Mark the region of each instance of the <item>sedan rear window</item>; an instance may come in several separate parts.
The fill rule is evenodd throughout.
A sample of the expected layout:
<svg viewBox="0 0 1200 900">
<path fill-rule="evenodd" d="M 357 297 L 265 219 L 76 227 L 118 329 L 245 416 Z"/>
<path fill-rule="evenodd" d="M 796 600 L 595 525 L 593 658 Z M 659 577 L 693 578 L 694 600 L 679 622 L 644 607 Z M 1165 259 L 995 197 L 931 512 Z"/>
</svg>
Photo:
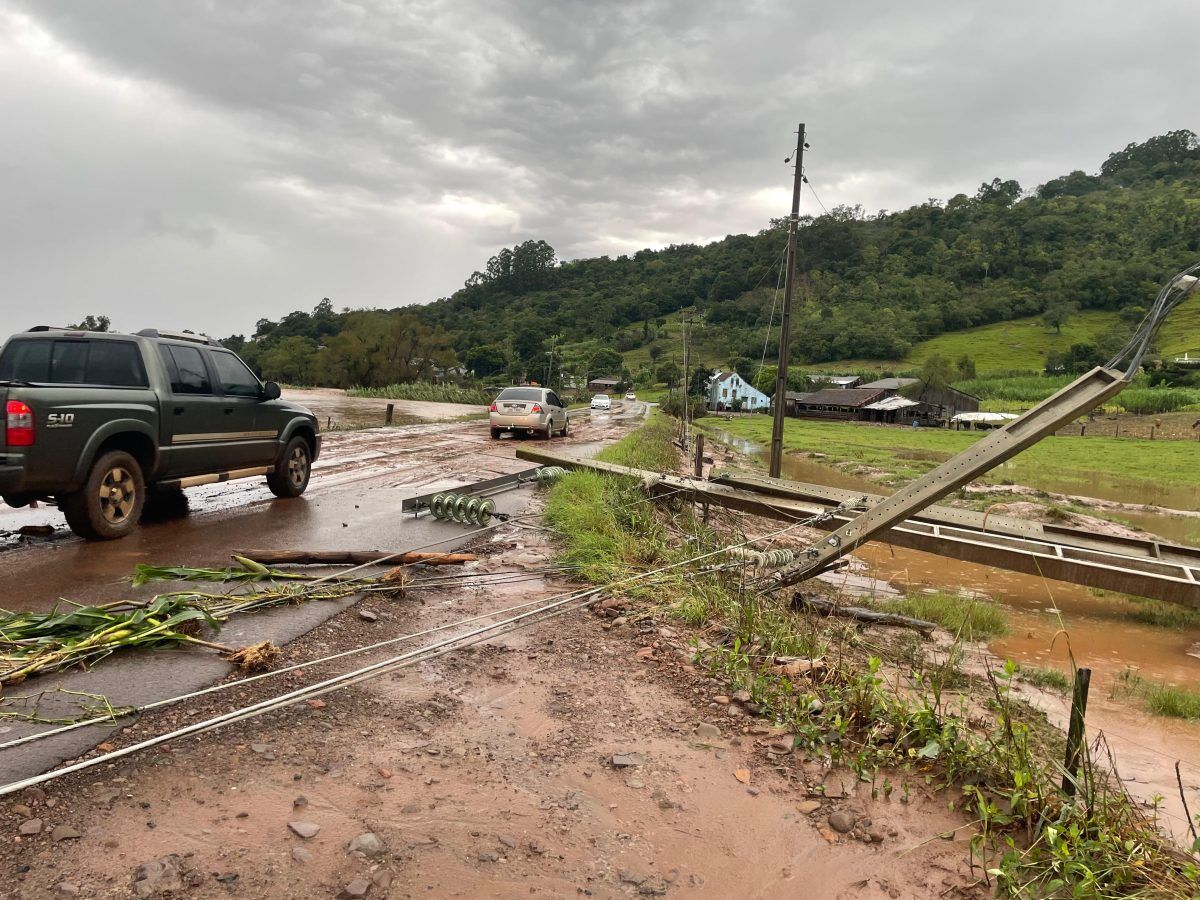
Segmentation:
<svg viewBox="0 0 1200 900">
<path fill-rule="evenodd" d="M 0 358 L 0 380 L 20 380 L 44 384 L 80 384 L 122 387 L 147 387 L 148 383 L 138 347 L 133 342 L 106 340 L 100 341 L 78 340 L 13 340 L 6 346 Z"/>
<path fill-rule="evenodd" d="M 506 388 L 496 398 L 497 401 L 541 401 L 542 397 L 542 390 L 537 388 Z"/>
</svg>

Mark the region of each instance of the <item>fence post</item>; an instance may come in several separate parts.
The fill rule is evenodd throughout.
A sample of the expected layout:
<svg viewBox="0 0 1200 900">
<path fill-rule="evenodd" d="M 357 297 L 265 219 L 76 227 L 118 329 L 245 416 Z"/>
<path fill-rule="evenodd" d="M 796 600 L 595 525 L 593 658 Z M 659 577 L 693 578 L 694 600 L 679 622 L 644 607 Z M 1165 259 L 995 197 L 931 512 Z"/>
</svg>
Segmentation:
<svg viewBox="0 0 1200 900">
<path fill-rule="evenodd" d="M 1153 424 L 1150 429 L 1150 440 L 1154 440 L 1155 434 L 1155 427 Z"/>
<path fill-rule="evenodd" d="M 695 438 L 694 478 L 699 479 L 703 477 L 704 434 L 697 434 Z"/>
<path fill-rule="evenodd" d="M 1080 429 L 1080 435 L 1081 437 L 1085 435 L 1086 429 L 1086 424 L 1081 424 Z"/>
<path fill-rule="evenodd" d="M 1065 770 L 1062 786 L 1063 792 L 1071 798 L 1076 794 L 1084 735 L 1084 723 L 1091 672 L 1090 668 L 1076 668 L 1064 764 Z"/>
<path fill-rule="evenodd" d="M 390 426 L 393 422 L 394 406 L 393 402 L 386 405 L 385 424 Z"/>
<path fill-rule="evenodd" d="M 327 416 L 327 426 L 326 431 L 331 430 L 332 424 L 332 419 L 330 415 L 328 418 Z"/>
</svg>

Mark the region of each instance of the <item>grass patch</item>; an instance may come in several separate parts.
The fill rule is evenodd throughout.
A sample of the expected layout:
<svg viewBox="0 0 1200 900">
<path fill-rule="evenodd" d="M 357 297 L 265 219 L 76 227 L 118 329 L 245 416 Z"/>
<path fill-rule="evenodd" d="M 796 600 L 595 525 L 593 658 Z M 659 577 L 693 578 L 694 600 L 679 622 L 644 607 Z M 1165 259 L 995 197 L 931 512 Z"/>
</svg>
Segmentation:
<svg viewBox="0 0 1200 900">
<path fill-rule="evenodd" d="M 1054 690 L 1063 693 L 1071 691 L 1073 687 L 1072 678 L 1057 668 L 1034 666 L 1022 664 L 1016 669 L 1016 677 L 1020 680 L 1036 687 Z"/>
<path fill-rule="evenodd" d="M 1200 610 L 1149 598 L 1134 597 L 1090 587 L 1089 592 L 1095 598 L 1106 613 L 1115 617 L 1155 627 L 1177 630 L 1184 630 L 1200 628 Z"/>
<path fill-rule="evenodd" d="M 921 593 L 897 600 L 874 600 L 874 606 L 881 610 L 935 622 L 947 630 L 967 641 L 977 641 L 1006 634 L 1008 630 L 1008 620 L 999 606 L 991 602 L 945 592 Z"/>
<path fill-rule="evenodd" d="M 1195 441 L 1153 441 L 1122 438 L 1049 436 L 987 474 L 980 481 L 1018 483 L 1048 490 L 1086 494 L 1099 477 L 1110 485 L 1127 485 L 1131 492 L 1153 497 L 1162 485 L 1200 487 L 1200 466 L 1195 465 L 1196 449 Z M 788 418 L 785 423 L 784 444 L 787 451 L 823 452 L 831 464 L 866 466 L 879 471 L 878 479 L 905 484 L 978 441 L 984 433 L 928 428 L 883 428 L 866 424 Z M 711 423 L 701 420 L 697 426 L 768 445 L 772 420 L 765 416 L 752 416 Z"/>
<path fill-rule="evenodd" d="M 951 807 L 960 809 L 976 829 L 971 854 L 998 895 L 1016 897 L 1192 896 L 1200 880 L 1195 864 L 1182 862 L 1154 826 L 1107 775 L 1085 768 L 1079 801 L 1067 802 L 1059 791 L 1062 736 L 1014 696 L 1012 686 L 1018 668 L 1010 662 L 985 683 L 954 667 L 964 651 L 960 643 L 929 661 L 918 641 L 873 629 L 861 634 L 851 623 L 793 611 L 785 599 L 745 590 L 738 573 L 703 571 L 689 565 L 667 579 L 629 590 L 614 585 L 614 592 L 646 601 L 631 615 L 666 615 L 704 630 L 694 640 L 694 661 L 723 683 L 751 694 L 746 710 L 773 721 L 791 733 L 797 753 L 855 770 L 876 797 L 909 796 L 911 786 L 942 788 Z M 564 533 L 563 555 L 596 583 L 688 559 L 742 539 L 735 526 L 724 533 L 697 520 L 689 504 L 663 500 L 648 504 L 633 478 L 572 471 L 550 490 L 547 515 Z M 917 595 L 884 607 L 936 621 L 966 638 L 1002 633 L 1007 624 L 993 604 L 947 595 Z M 652 470 L 674 455 L 671 422 L 653 420 L 604 453 L 611 460 Z M 796 657 L 820 660 L 820 669 L 788 663 Z"/>
<path fill-rule="evenodd" d="M 1141 698 L 1149 712 L 1160 716 L 1190 720 L 1200 720 L 1200 691 L 1175 686 L 1160 682 L 1145 680 L 1135 669 L 1126 669 L 1117 676 L 1115 684 L 1114 693 L 1136 696 Z"/>
<path fill-rule="evenodd" d="M 656 411 L 644 425 L 597 454 L 597 459 L 614 464 L 640 468 L 658 472 L 668 471 L 676 465 L 677 452 L 672 442 L 674 431 L 673 419 Z"/>
<path fill-rule="evenodd" d="M 433 402 L 454 403 L 477 405 L 489 405 L 494 396 L 477 388 L 468 388 L 450 384 L 438 384 L 423 382 L 411 382 L 394 384 L 382 387 L 353 387 L 346 390 L 348 396 Z"/>
</svg>

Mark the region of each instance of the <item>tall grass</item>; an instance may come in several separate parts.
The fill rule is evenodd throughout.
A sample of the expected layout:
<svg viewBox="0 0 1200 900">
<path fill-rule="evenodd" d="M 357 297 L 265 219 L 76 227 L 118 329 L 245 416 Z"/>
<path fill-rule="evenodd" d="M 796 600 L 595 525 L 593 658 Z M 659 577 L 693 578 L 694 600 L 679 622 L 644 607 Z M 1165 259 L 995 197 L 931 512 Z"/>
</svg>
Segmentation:
<svg viewBox="0 0 1200 900">
<path fill-rule="evenodd" d="M 935 622 L 969 642 L 1005 634 L 1008 630 L 1008 621 L 1000 607 L 991 602 L 944 592 L 915 594 L 899 600 L 877 600 L 873 604 L 877 609 Z"/>
<path fill-rule="evenodd" d="M 411 382 L 394 384 L 382 387 L 353 387 L 346 390 L 347 396 L 480 405 L 486 405 L 491 403 L 493 399 L 492 395 L 479 389 L 462 387 L 451 384 L 437 384 L 425 382 Z"/>
<path fill-rule="evenodd" d="M 1034 374 L 1010 374 L 986 376 L 955 382 L 954 387 L 984 400 L 998 400 L 1019 403 L 1035 403 L 1047 397 L 1073 380 L 1073 376 L 1046 376 Z"/>
<path fill-rule="evenodd" d="M 1200 405 L 1200 390 L 1180 388 L 1130 388 L 1125 390 L 1114 399 L 1113 403 L 1127 412 L 1135 414 L 1150 415 L 1179 411 Z"/>
</svg>

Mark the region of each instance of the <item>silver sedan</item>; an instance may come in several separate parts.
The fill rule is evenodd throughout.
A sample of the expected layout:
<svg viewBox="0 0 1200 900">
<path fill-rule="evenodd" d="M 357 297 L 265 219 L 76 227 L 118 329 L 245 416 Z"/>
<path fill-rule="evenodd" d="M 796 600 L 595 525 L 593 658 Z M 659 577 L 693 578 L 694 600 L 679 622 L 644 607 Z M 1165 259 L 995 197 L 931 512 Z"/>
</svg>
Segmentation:
<svg viewBox="0 0 1200 900">
<path fill-rule="evenodd" d="M 568 434 L 569 425 L 566 407 L 553 390 L 539 387 L 511 387 L 503 390 L 491 404 L 489 412 L 491 435 L 496 440 L 506 431 L 519 434 L 538 434 L 548 439 L 556 432 L 564 436 Z"/>
</svg>

